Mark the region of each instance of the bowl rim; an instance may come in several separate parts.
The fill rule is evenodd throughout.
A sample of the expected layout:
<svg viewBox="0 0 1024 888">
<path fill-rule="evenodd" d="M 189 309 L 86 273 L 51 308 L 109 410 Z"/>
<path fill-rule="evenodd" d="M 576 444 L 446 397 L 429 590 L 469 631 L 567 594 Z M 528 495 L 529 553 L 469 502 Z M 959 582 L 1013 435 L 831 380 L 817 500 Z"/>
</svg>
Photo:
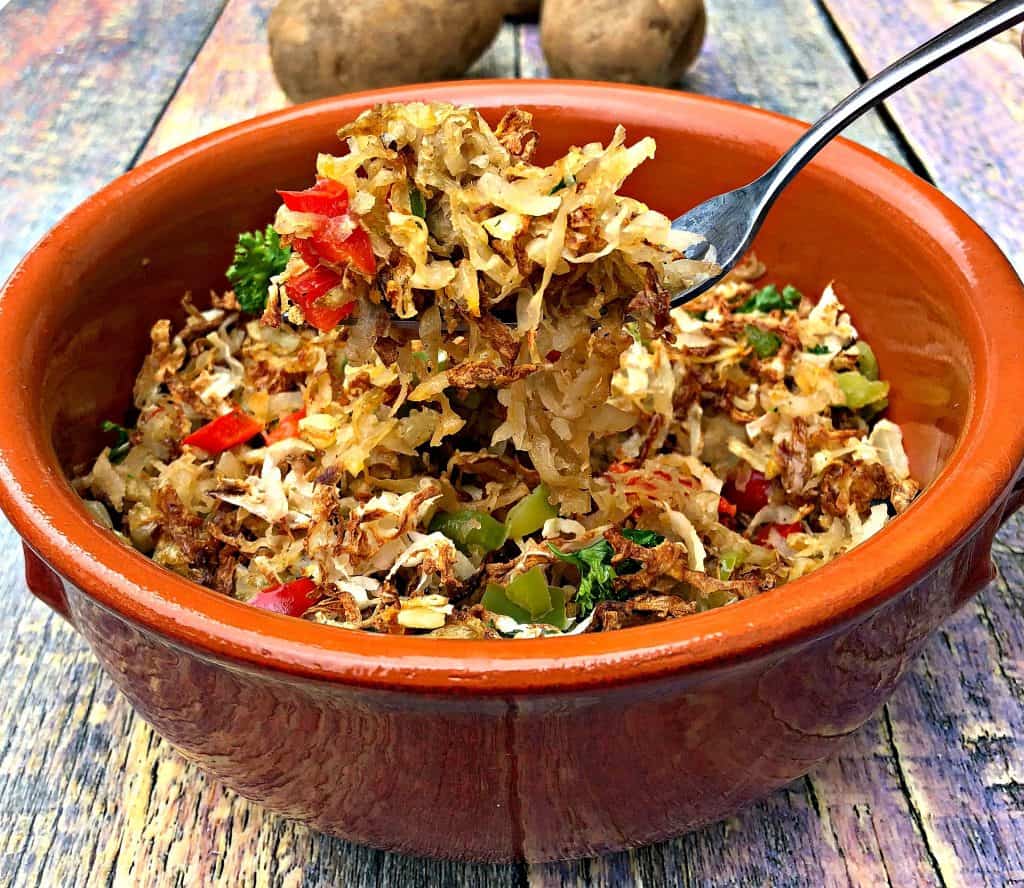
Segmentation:
<svg viewBox="0 0 1024 888">
<path fill-rule="evenodd" d="M 18 373 L 18 348 L 0 349 L 0 402 L 9 405 L 8 423 L 0 424 L 0 506 L 27 544 L 90 599 L 169 642 L 234 664 L 366 687 L 483 695 L 523 692 L 578 690 L 713 668 L 823 636 L 891 600 L 944 559 L 1002 505 L 1024 459 L 1024 429 L 997 406 L 1024 401 L 1024 374 L 999 373 L 1014 357 L 1024 336 L 1024 288 L 1008 260 L 979 226 L 930 184 L 867 148 L 840 138 L 813 163 L 873 190 L 881 201 L 896 200 L 942 248 L 944 257 L 986 292 L 973 306 L 984 347 L 973 350 L 975 392 L 964 430 L 945 467 L 908 511 L 867 542 L 803 579 L 736 605 L 672 621 L 608 633 L 527 640 L 470 640 L 376 635 L 354 632 L 261 611 L 172 574 L 95 524 L 59 469 L 52 448 L 32 431 L 40 415 Z M 642 99 L 647 114 L 684 119 L 699 114 L 726 138 L 744 140 L 781 153 L 807 126 L 792 118 L 717 98 L 646 87 L 578 81 L 497 79 L 423 84 L 355 93 L 273 111 L 195 139 L 120 176 L 70 212 L 25 256 L 0 292 L 0 328 L 31 329 L 34 283 L 50 263 L 101 219 L 111 204 L 150 180 L 184 174 L 202 158 L 280 133 L 297 120 L 330 115 L 343 120 L 379 101 L 446 100 L 493 109 L 507 106 L 600 108 L 603 118 L 620 108 L 624 115 Z M 828 593 L 800 595 L 816 585 Z"/>
</svg>

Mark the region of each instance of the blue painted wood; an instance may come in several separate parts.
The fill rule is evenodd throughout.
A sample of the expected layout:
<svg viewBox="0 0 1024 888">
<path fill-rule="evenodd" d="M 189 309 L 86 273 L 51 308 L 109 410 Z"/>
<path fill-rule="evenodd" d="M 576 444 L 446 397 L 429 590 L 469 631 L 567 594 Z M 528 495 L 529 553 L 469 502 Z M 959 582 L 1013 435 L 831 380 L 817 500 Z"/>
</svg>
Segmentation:
<svg viewBox="0 0 1024 888">
<path fill-rule="evenodd" d="M 1020 272 L 1024 272 L 1024 230 L 1019 219 L 1024 203 L 1024 138 L 1020 138 L 1024 120 L 1024 66 L 1020 55 L 1024 28 L 1018 27 L 959 57 L 888 100 L 886 105 L 924 169 L 939 188 L 981 223 L 1005 251 Z M 872 15 L 864 15 L 863 0 L 824 0 L 850 50 L 867 73 L 872 74 L 928 38 L 984 4 L 978 0 L 916 0 L 910 3 L 884 4 Z"/>
<path fill-rule="evenodd" d="M 220 10 L 221 2 L 184 3 L 173 0 L 143 0 L 127 3 L 116 0 L 12 0 L 0 9 L 0 139 L 4 154 L 0 174 L 0 279 L 5 278 L 18 259 L 60 216 L 130 165 L 175 89 L 176 84 L 203 43 Z"/>
</svg>

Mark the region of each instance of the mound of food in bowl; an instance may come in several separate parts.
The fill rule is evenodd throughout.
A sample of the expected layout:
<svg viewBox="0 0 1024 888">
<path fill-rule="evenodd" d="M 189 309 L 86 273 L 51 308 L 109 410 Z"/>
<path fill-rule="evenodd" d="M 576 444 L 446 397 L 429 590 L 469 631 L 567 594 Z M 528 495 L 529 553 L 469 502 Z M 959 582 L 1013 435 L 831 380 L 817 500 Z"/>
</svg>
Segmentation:
<svg viewBox="0 0 1024 888">
<path fill-rule="evenodd" d="M 695 302 L 673 310 L 668 297 L 717 269 L 686 254 L 700 238 L 674 229 L 667 217 L 618 192 L 629 174 L 655 152 L 650 137 L 629 146 L 620 127 L 607 145 L 588 144 L 543 167 L 532 162 L 538 139 L 528 112 L 512 109 L 493 129 L 475 110 L 440 104 L 391 104 L 369 110 L 339 132 L 346 153 L 319 156 L 313 186 L 279 193 L 283 202 L 271 227 L 239 235 L 226 289 L 201 311 L 185 296 L 183 325 L 161 320 L 151 330 L 152 347 L 136 379 L 131 420 L 105 423 L 113 441 L 73 482 L 97 520 L 154 561 L 211 589 L 261 608 L 348 629 L 465 638 L 515 638 L 615 630 L 730 605 L 807 574 L 869 538 L 916 496 L 899 427 L 884 417 L 889 386 L 830 285 L 816 301 L 769 275 L 753 257 Z"/>
</svg>

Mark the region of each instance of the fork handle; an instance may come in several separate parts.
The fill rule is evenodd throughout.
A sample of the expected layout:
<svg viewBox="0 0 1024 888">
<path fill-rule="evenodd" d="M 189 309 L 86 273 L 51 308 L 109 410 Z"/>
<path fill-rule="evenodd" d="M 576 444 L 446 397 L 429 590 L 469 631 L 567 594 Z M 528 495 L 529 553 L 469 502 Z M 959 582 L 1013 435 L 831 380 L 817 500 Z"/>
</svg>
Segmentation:
<svg viewBox="0 0 1024 888">
<path fill-rule="evenodd" d="M 1024 0 L 995 0 L 986 6 L 953 25 L 899 59 L 865 82 L 819 119 L 769 170 L 762 178 L 767 186 L 762 199 L 761 213 L 765 212 L 777 195 L 789 182 L 832 138 L 864 113 L 904 86 L 951 59 L 1024 20 Z"/>
</svg>

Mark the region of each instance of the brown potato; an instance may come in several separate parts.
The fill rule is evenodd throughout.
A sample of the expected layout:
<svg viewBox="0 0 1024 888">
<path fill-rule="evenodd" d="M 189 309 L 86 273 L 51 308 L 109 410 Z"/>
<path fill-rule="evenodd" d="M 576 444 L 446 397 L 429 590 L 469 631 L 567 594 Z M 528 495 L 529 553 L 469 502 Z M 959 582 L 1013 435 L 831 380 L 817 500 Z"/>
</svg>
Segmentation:
<svg viewBox="0 0 1024 888">
<path fill-rule="evenodd" d="M 271 58 L 278 81 L 291 100 L 302 101 L 363 89 L 444 79 L 462 75 L 492 41 L 501 24 L 504 6 L 489 0 L 280 0 L 269 16 L 268 29 Z"/>
<path fill-rule="evenodd" d="M 541 14 L 541 34 L 542 46 L 553 77 L 633 82 L 664 86 L 675 84 L 696 59 L 702 46 L 706 24 L 706 14 L 703 0 L 545 0 Z"/>
</svg>

